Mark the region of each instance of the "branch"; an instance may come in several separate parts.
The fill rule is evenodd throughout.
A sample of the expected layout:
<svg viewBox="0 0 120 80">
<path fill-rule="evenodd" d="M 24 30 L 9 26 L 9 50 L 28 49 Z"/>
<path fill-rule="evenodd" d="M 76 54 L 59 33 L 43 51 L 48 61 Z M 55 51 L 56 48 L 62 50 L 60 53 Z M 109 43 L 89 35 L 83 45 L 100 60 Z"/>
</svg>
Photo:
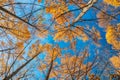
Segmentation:
<svg viewBox="0 0 120 80">
<path fill-rule="evenodd" d="M 22 65 L 9 75 L 2 80 L 9 80 L 14 76 L 22 69 L 29 63 L 36 57 L 42 52 L 40 52 L 38 53 L 25 63 Z"/>
<path fill-rule="evenodd" d="M 17 60 L 18 58 L 27 47 L 32 41 L 32 39 L 24 48 L 18 55 L 13 62 L 10 67 L 7 73 L 7 75 L 8 75 L 11 69 Z"/>
<path fill-rule="evenodd" d="M 6 9 L 0 6 L 0 10 L 4 12 L 9 14 L 10 15 L 18 19 L 27 24 L 36 29 L 40 31 L 41 30 L 34 25 L 26 21 L 20 17 L 12 13 Z"/>
<path fill-rule="evenodd" d="M 48 80 L 53 66 L 53 61 L 52 59 L 50 66 L 50 68 L 49 69 L 46 77 L 45 80 Z"/>
<path fill-rule="evenodd" d="M 115 16 L 114 14 L 114 16 L 107 13 L 96 6 L 91 6 L 94 8 L 97 10 L 98 10 L 107 15 L 116 20 L 118 20 Z"/>
<path fill-rule="evenodd" d="M 11 50 L 16 49 L 14 47 L 12 48 L 8 48 L 0 50 L 0 52 L 8 51 Z"/>
<path fill-rule="evenodd" d="M 78 16 L 73 22 L 74 23 L 78 21 L 89 9 L 89 8 L 93 6 L 93 4 L 97 2 L 97 0 L 91 0 L 86 4 L 88 5 L 84 7 L 82 11 Z"/>
</svg>

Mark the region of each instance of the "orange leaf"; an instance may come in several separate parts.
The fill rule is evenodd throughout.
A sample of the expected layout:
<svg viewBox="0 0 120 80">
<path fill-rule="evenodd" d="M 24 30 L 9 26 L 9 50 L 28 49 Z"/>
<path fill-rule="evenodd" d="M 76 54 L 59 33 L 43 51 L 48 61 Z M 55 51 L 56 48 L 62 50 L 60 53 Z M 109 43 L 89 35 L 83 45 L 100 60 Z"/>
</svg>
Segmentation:
<svg viewBox="0 0 120 80">
<path fill-rule="evenodd" d="M 38 0 L 38 2 L 41 2 L 43 0 Z"/>
</svg>

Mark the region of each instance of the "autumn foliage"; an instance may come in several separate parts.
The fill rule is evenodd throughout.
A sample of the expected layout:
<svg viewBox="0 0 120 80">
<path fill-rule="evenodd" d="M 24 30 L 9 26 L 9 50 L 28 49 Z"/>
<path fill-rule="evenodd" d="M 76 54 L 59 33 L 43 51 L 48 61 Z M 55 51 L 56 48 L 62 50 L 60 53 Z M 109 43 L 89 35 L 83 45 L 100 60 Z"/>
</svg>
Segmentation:
<svg viewBox="0 0 120 80">
<path fill-rule="evenodd" d="M 114 80 L 112 79 L 120 80 L 120 22 L 120 10 L 119 12 L 120 4 L 120 0 L 22 0 L 24 1 L 16 0 L 0 0 L 0 80 Z"/>
</svg>

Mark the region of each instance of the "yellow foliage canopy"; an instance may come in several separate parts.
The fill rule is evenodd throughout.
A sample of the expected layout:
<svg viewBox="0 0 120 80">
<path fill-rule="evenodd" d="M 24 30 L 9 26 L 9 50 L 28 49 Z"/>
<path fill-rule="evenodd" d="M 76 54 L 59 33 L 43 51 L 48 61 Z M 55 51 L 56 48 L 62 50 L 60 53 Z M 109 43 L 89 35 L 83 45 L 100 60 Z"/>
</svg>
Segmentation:
<svg viewBox="0 0 120 80">
<path fill-rule="evenodd" d="M 32 44 L 31 49 L 29 51 L 28 56 L 32 58 L 36 55 L 41 53 L 39 52 L 42 52 L 43 46 L 40 44 Z"/>
<path fill-rule="evenodd" d="M 54 2 L 50 4 L 50 6 L 46 8 L 46 13 L 49 13 L 53 15 L 53 18 L 55 18 L 57 23 L 62 24 L 68 21 L 67 20 L 64 16 L 65 15 L 60 15 L 62 14 L 67 11 L 68 11 L 68 7 L 66 6 L 64 2 L 60 1 L 62 2 L 59 4 L 54 3 Z M 58 16 L 59 16 L 59 17 L 58 18 Z"/>
<path fill-rule="evenodd" d="M 110 60 L 114 66 L 116 68 L 120 68 L 120 57 L 116 56 L 114 56 L 110 58 Z"/>
<path fill-rule="evenodd" d="M 47 45 L 44 45 L 44 50 L 48 53 L 47 56 L 48 57 L 52 59 L 53 60 L 54 60 L 61 55 L 61 48 L 60 50 L 59 46 L 51 47 L 53 46 L 49 44 L 45 44 Z"/>
<path fill-rule="evenodd" d="M 83 41 L 87 41 L 88 40 L 88 36 L 84 33 L 84 28 L 82 27 L 76 27 L 73 29 L 68 28 L 70 27 L 66 27 L 60 28 L 55 26 L 56 28 L 55 29 L 57 30 L 54 37 L 54 40 L 58 40 L 71 41 L 75 38 L 77 37 L 83 40 Z"/>
<path fill-rule="evenodd" d="M 23 59 L 24 49 L 23 51 L 24 47 L 24 42 L 17 42 L 16 45 L 16 51 L 15 49 L 16 54 L 14 55 L 18 56 L 19 54 L 18 60 L 22 60 Z"/>
<path fill-rule="evenodd" d="M 62 62 L 61 69 L 62 76 L 69 75 L 67 74 L 77 75 L 77 73 L 76 72 L 81 70 L 81 72 L 87 71 L 88 70 L 88 66 L 91 66 L 90 65 L 90 63 L 86 64 L 88 65 L 83 64 L 82 59 L 82 57 L 79 57 L 66 55 L 66 56 L 61 59 L 61 64 Z M 85 73 L 80 73 L 83 74 Z M 89 67 L 89 68 L 90 68 L 91 67 Z"/>
<path fill-rule="evenodd" d="M 4 16 L 0 15 L 1 16 L 0 19 L 0 27 L 1 25 L 3 29 L 6 29 L 7 33 L 10 34 L 16 38 L 20 40 L 24 40 L 24 41 L 28 40 L 31 36 L 31 34 L 28 29 L 28 25 L 23 22 L 18 20 L 13 17 L 9 16 L 11 15 L 5 14 Z"/>
<path fill-rule="evenodd" d="M 24 42 L 17 42 L 16 45 L 18 54 L 20 52 L 20 50 L 21 52 L 24 47 Z"/>
<path fill-rule="evenodd" d="M 31 36 L 30 32 L 29 31 L 27 26 L 21 22 L 18 22 L 15 27 L 12 26 L 16 25 L 11 23 L 10 26 L 11 28 L 10 33 L 14 35 L 16 37 L 21 40 L 28 40 Z"/>
<path fill-rule="evenodd" d="M 114 49 L 119 50 L 120 50 L 120 39 L 119 41 L 120 37 L 120 25 L 119 25 L 116 27 L 108 26 L 106 33 L 106 39 L 108 43 L 112 45 Z"/>
<path fill-rule="evenodd" d="M 120 1 L 118 0 L 104 0 L 105 3 L 106 1 L 106 3 L 116 7 L 120 6 Z"/>
</svg>

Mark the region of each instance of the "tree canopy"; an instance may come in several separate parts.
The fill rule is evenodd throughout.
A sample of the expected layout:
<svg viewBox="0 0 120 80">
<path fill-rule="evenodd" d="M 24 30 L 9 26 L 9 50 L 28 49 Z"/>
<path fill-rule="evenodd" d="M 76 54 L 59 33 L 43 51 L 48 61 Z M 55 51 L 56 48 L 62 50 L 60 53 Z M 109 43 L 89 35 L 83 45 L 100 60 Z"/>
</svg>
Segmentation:
<svg viewBox="0 0 120 80">
<path fill-rule="evenodd" d="M 120 80 L 120 0 L 0 0 L 0 80 L 112 80 L 117 79 L 115 80 Z"/>
</svg>

